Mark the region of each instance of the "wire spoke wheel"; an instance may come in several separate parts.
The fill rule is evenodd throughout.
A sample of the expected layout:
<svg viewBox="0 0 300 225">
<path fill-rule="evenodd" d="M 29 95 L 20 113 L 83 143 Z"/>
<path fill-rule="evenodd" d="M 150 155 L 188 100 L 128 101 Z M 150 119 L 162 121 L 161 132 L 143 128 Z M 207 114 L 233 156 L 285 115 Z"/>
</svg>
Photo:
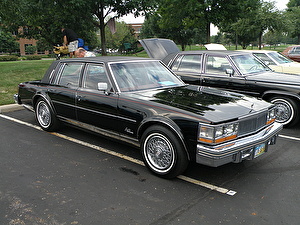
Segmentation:
<svg viewBox="0 0 300 225">
<path fill-rule="evenodd" d="M 276 121 L 283 124 L 285 126 L 292 126 L 296 124 L 299 120 L 298 116 L 299 112 L 299 107 L 298 107 L 296 102 L 289 98 L 285 97 L 273 97 L 275 98 L 271 99 L 271 103 L 275 104 L 277 106 L 276 117 Z"/>
<path fill-rule="evenodd" d="M 188 164 L 188 159 L 187 154 L 184 150 L 183 145 L 181 141 L 178 136 L 165 127 L 157 125 L 154 125 L 150 127 L 143 133 L 141 141 L 141 150 L 142 154 L 145 164 L 152 172 L 161 177 L 170 179 L 175 177 L 182 173 L 186 168 Z"/>
<path fill-rule="evenodd" d="M 59 122 L 56 117 L 56 116 L 53 111 L 50 107 L 49 105 L 44 99 L 40 98 L 37 102 L 35 109 L 35 113 L 37 121 L 40 126 L 43 130 L 49 131 L 53 131 L 58 129 L 59 127 Z"/>
<path fill-rule="evenodd" d="M 156 168 L 162 171 L 167 170 L 174 162 L 174 150 L 169 140 L 160 134 L 155 133 L 153 134 L 147 138 L 146 143 L 145 149 L 147 158 L 150 164 L 153 168 Z"/>
<path fill-rule="evenodd" d="M 36 113 L 39 124 L 43 127 L 48 128 L 51 123 L 51 115 L 50 110 L 44 101 L 40 101 L 37 106 L 37 111 Z"/>
</svg>

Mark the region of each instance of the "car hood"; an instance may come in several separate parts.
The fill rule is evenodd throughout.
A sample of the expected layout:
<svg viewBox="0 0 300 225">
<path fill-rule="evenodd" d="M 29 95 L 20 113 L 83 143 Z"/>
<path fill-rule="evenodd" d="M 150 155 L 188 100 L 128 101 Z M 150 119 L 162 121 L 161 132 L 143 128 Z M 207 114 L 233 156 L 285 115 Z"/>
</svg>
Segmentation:
<svg viewBox="0 0 300 225">
<path fill-rule="evenodd" d="M 164 110 L 160 113 L 165 113 L 165 109 L 171 115 L 173 111 L 179 112 L 204 121 L 212 123 L 218 123 L 233 120 L 246 115 L 257 112 L 270 107 L 270 103 L 240 94 L 225 91 L 218 89 L 207 87 L 188 85 L 190 86 L 184 87 L 159 90 L 131 93 L 131 97 L 153 102 L 158 107 Z"/>
<path fill-rule="evenodd" d="M 271 83 L 275 83 L 276 85 L 281 84 L 291 85 L 295 86 L 299 86 L 299 91 L 300 89 L 300 75 L 296 74 L 276 73 L 278 72 L 266 71 L 268 72 L 259 73 L 247 76 L 247 80 L 251 81 L 264 82 Z"/>
<path fill-rule="evenodd" d="M 149 56 L 150 57 L 156 59 L 162 60 L 166 57 L 171 54 L 180 52 L 179 48 L 177 46 L 173 41 L 168 39 L 164 39 L 152 38 L 153 39 L 148 39 L 138 40 L 146 51 Z"/>
<path fill-rule="evenodd" d="M 280 66 L 285 67 L 293 67 L 298 70 L 299 70 L 300 66 L 300 63 L 296 62 L 289 62 L 291 63 L 286 63 L 280 64 Z"/>
</svg>

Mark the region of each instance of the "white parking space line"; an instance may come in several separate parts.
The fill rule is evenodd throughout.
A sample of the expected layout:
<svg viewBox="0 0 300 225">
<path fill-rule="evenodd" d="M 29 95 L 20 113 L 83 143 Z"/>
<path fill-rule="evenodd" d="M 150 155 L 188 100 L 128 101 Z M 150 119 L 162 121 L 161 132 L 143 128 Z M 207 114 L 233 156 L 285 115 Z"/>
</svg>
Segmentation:
<svg viewBox="0 0 300 225">
<path fill-rule="evenodd" d="M 73 142 L 90 148 L 106 153 L 112 155 L 129 161 L 140 165 L 145 166 L 143 162 L 134 158 L 109 150 L 96 145 L 91 144 L 74 138 L 58 133 L 54 132 L 51 132 L 51 134 L 52 134 L 59 137 Z"/>
<path fill-rule="evenodd" d="M 68 136 L 58 133 L 54 132 L 50 132 L 50 135 L 51 134 L 64 139 L 96 150 L 121 158 L 139 165 L 144 166 L 145 166 L 143 162 L 134 158 L 103 148 L 99 146 L 88 143 Z M 210 184 L 182 175 L 179 175 L 177 178 L 196 185 L 207 188 L 211 190 L 216 191 L 220 193 L 225 194 L 232 196 L 236 194 L 238 192 L 231 190 L 230 190 Z M 11 121 L 31 127 L 39 130 L 43 130 L 38 126 L 13 118 L 2 114 L 0 114 L 0 117 L 4 118 Z"/>
<path fill-rule="evenodd" d="M 88 143 L 65 135 L 54 132 L 50 133 L 61 138 L 62 138 L 79 144 L 108 154 L 121 158 L 126 160 L 140 165 L 145 166 L 143 162 L 134 158 L 103 148 L 99 146 Z M 224 194 L 233 195 L 237 192 L 234 191 L 219 187 L 188 177 L 181 175 L 180 174 L 177 178 L 197 185 L 201 186 Z"/>
<path fill-rule="evenodd" d="M 293 137 L 284 135 L 279 135 L 279 137 L 280 137 L 293 140 L 300 141 L 300 138 Z"/>
</svg>

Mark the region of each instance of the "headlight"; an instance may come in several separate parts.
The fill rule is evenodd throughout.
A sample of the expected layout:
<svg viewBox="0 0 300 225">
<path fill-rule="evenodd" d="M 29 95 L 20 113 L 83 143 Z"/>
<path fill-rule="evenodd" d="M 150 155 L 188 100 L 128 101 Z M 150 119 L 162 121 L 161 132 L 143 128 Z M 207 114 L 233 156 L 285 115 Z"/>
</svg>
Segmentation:
<svg viewBox="0 0 300 225">
<path fill-rule="evenodd" d="M 198 141 L 214 144 L 215 143 L 219 143 L 234 139 L 237 137 L 238 129 L 238 124 L 236 121 L 235 123 L 231 123 L 214 126 L 212 125 L 206 125 L 200 124 L 199 127 Z"/>
<path fill-rule="evenodd" d="M 276 119 L 276 112 L 277 110 L 276 109 L 278 108 L 274 107 L 272 108 L 268 111 L 267 120 L 266 124 L 268 124 L 273 123 Z"/>
</svg>

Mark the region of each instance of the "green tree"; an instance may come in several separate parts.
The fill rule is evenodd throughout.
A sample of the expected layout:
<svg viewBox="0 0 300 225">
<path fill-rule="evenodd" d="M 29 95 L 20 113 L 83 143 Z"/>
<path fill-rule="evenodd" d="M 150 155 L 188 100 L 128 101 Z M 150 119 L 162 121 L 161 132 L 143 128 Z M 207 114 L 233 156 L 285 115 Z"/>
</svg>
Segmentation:
<svg viewBox="0 0 300 225">
<path fill-rule="evenodd" d="M 236 41 L 236 49 L 238 44 L 242 45 L 243 48 L 246 48 L 252 41 L 258 40 L 259 49 L 262 45 L 262 38 L 264 33 L 268 31 L 274 32 L 277 31 L 282 31 L 285 26 L 285 21 L 281 11 L 277 10 L 273 2 L 261 2 L 257 2 L 257 4 L 249 10 L 245 10 L 243 16 L 235 22 L 226 26 L 226 24 L 222 29 L 222 31 L 231 34 L 231 38 Z"/>
<path fill-rule="evenodd" d="M 152 35 L 164 37 L 169 37 L 178 43 L 184 48 L 185 45 L 191 42 L 197 42 L 210 43 L 210 25 L 213 24 L 218 26 L 231 24 L 236 21 L 243 12 L 243 9 L 251 7 L 253 2 L 256 2 L 260 0 L 249 0 L 245 1 L 231 0 L 232 1 L 224 0 L 163 0 L 159 3 L 157 11 L 147 18 L 142 31 L 144 36 L 148 36 Z M 197 35 L 198 41 L 194 40 Z M 202 39 L 205 34 L 205 40 Z"/>
<path fill-rule="evenodd" d="M 15 37 L 10 34 L 12 33 L 2 32 L 4 31 L 0 32 L 0 52 L 10 53 L 11 54 L 13 52 L 18 51 L 19 45 L 19 43 L 17 42 Z"/>
<path fill-rule="evenodd" d="M 300 0 L 290 0 L 288 4 L 287 3 L 288 8 L 286 14 L 287 17 L 289 21 L 289 33 L 290 33 L 292 37 L 297 37 L 297 44 L 300 44 L 300 5 Z"/>
<path fill-rule="evenodd" d="M 106 37 L 105 28 L 109 19 L 113 13 L 115 18 L 121 17 L 130 13 L 135 13 L 133 14 L 137 16 L 149 10 L 155 6 L 156 0 L 149 0 L 145 1 L 141 0 L 126 0 L 128 1 L 120 0 L 72 0 L 72 2 L 76 2 L 77 4 L 81 5 L 82 8 L 81 12 L 84 12 L 80 15 L 87 19 L 93 18 L 97 18 L 96 22 L 94 19 L 93 24 L 95 28 L 96 26 L 100 30 L 102 54 L 106 55 Z"/>
<path fill-rule="evenodd" d="M 133 29 L 129 27 L 124 23 L 126 22 L 116 22 L 116 31 L 114 34 L 110 32 L 108 27 L 106 27 L 107 41 L 107 48 L 114 50 L 118 50 L 121 51 L 125 49 L 124 43 L 130 43 L 131 46 L 134 46 L 137 41 L 137 39 L 135 38 Z"/>
<path fill-rule="evenodd" d="M 289 0 L 289 2 L 287 4 L 288 9 L 293 8 L 291 7 L 296 7 L 300 6 L 300 0 Z"/>
<path fill-rule="evenodd" d="M 41 41 L 51 49 L 53 45 L 60 44 L 62 43 L 61 27 L 67 27 L 73 29 L 81 37 L 90 43 L 95 39 L 94 38 L 88 39 L 91 37 L 91 33 L 96 36 L 92 21 L 93 21 L 93 17 L 85 21 L 80 17 L 80 5 L 74 3 L 74 5 L 71 0 L 64 0 L 66 1 L 58 0 L 54 1 L 50 0 L 16 0 L 12 1 L 8 0 L 2 0 L 0 12 L 1 24 L 3 28 L 16 32 L 22 26 L 24 31 L 17 34 L 18 38 L 24 37 L 25 38 L 34 38 Z"/>
<path fill-rule="evenodd" d="M 100 29 L 102 51 L 105 55 L 106 44 L 105 29 L 109 17 L 120 17 L 130 13 L 138 15 L 148 10 L 155 5 L 155 0 L 150 0 L 146 1 L 140 0 L 71 0 L 17 0 L 13 1 L 7 0 L 2 0 L 0 14 L 0 18 L 4 25 L 14 30 L 20 26 L 26 26 L 30 32 L 23 34 L 27 37 L 34 37 L 38 40 L 41 36 L 46 42 L 53 44 L 62 43 L 61 30 L 62 27 L 67 27 L 72 29 L 81 37 L 91 45 L 93 38 L 90 39 L 90 33 L 95 33 L 96 29 Z"/>
<path fill-rule="evenodd" d="M 155 12 L 147 15 L 142 27 L 141 31 L 140 36 L 142 39 L 156 37 L 164 37 L 162 36 L 161 35 L 162 31 L 159 26 L 159 24 L 160 16 L 156 13 Z"/>
<path fill-rule="evenodd" d="M 231 40 L 232 43 L 236 43 L 235 44 L 237 50 L 239 44 L 240 46 L 241 44 L 242 48 L 245 48 L 258 36 L 254 27 L 252 23 L 252 19 L 256 16 L 256 12 L 255 12 L 260 6 L 260 0 L 249 0 L 245 1 L 242 1 L 238 4 L 240 4 L 240 11 L 238 14 L 238 16 L 231 20 L 224 20 L 219 22 L 218 26 L 221 32 L 225 34 L 226 40 Z M 229 14 L 232 11 L 228 11 Z"/>
<path fill-rule="evenodd" d="M 254 22 L 254 26 L 256 27 L 259 34 L 259 49 L 261 49 L 262 43 L 262 38 L 265 31 L 272 31 L 270 32 L 278 31 L 282 30 L 285 24 L 284 23 L 283 17 L 281 12 L 276 9 L 274 2 L 262 2 L 262 3 L 261 7 L 257 10 L 257 13 Z"/>
<path fill-rule="evenodd" d="M 28 45 L 27 47 L 26 45 L 25 51 L 26 53 L 31 55 L 35 53 L 37 51 L 37 47 L 32 45 Z"/>
</svg>

